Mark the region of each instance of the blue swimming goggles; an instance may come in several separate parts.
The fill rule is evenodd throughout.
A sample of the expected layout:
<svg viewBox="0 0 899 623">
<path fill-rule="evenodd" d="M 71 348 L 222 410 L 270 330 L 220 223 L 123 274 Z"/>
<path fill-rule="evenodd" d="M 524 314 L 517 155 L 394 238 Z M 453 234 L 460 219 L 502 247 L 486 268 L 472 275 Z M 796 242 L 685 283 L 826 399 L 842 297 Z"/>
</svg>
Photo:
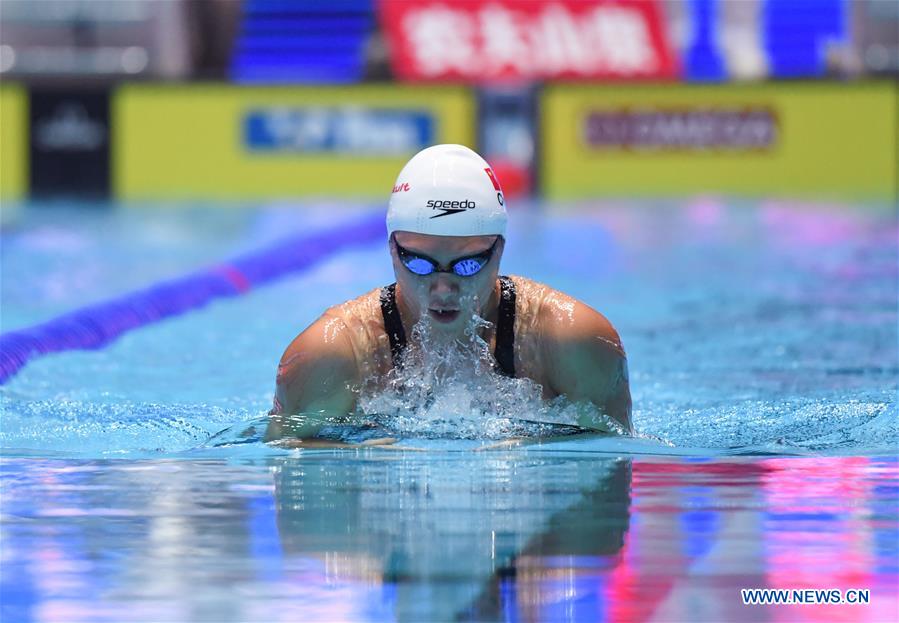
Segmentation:
<svg viewBox="0 0 899 623">
<path fill-rule="evenodd" d="M 439 262 L 425 255 L 405 249 L 394 240 L 399 258 L 403 265 L 414 274 L 423 276 L 435 273 L 449 273 L 464 277 L 473 276 L 482 270 L 491 260 L 500 237 L 498 235 L 490 248 L 479 254 L 464 257 L 451 261 L 449 268 L 441 268 Z"/>
</svg>

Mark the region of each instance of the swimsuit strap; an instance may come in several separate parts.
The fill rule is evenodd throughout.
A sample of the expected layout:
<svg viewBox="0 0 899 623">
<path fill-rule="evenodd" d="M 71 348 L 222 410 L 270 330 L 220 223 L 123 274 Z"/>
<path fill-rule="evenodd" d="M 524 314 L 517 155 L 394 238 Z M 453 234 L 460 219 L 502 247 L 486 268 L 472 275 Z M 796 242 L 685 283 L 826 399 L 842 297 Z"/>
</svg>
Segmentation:
<svg viewBox="0 0 899 623">
<path fill-rule="evenodd" d="M 510 377 L 515 377 L 514 356 L 514 326 L 516 310 L 516 293 L 514 284 L 509 277 L 500 276 L 500 297 L 496 335 L 496 345 L 494 353 L 497 364 L 497 372 Z M 386 333 L 389 339 L 393 364 L 397 367 L 407 343 L 405 332 L 396 303 L 396 283 L 381 288 L 379 299 Z"/>
<path fill-rule="evenodd" d="M 507 276 L 500 276 L 500 296 L 496 332 L 496 343 L 494 355 L 497 363 L 497 372 L 509 377 L 515 378 L 514 353 L 514 329 L 516 310 L 516 292 L 514 282 Z"/>
<path fill-rule="evenodd" d="M 380 303 L 385 329 L 389 339 L 393 363 L 395 368 L 399 365 L 400 359 L 406 345 L 406 336 L 396 302 L 396 283 L 381 288 L 380 297 Z"/>
</svg>

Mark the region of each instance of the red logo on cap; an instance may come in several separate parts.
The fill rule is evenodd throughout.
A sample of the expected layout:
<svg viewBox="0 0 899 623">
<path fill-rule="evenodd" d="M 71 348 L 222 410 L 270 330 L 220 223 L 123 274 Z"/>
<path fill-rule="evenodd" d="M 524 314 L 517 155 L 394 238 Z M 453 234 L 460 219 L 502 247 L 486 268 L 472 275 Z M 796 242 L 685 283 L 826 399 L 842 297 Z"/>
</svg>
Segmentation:
<svg viewBox="0 0 899 623">
<path fill-rule="evenodd" d="M 402 192 L 406 192 L 410 190 L 410 186 L 409 183 L 402 183 L 394 186 L 392 192 L 395 193 Z"/>
<path fill-rule="evenodd" d="M 486 168 L 485 171 L 490 179 L 493 185 L 495 190 L 501 192 L 501 188 L 495 175 L 491 168 Z"/>
</svg>

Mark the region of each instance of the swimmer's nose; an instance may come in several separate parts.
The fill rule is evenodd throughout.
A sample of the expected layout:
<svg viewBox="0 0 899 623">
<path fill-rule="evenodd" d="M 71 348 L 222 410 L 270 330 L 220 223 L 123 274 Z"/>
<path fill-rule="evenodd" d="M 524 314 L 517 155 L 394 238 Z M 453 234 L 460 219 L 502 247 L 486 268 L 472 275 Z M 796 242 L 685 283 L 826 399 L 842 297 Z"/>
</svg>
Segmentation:
<svg viewBox="0 0 899 623">
<path fill-rule="evenodd" d="M 430 288 L 430 294 L 434 297 L 440 299 L 445 299 L 457 295 L 459 291 L 459 287 L 455 276 L 444 273 L 437 273 L 431 283 Z"/>
</svg>

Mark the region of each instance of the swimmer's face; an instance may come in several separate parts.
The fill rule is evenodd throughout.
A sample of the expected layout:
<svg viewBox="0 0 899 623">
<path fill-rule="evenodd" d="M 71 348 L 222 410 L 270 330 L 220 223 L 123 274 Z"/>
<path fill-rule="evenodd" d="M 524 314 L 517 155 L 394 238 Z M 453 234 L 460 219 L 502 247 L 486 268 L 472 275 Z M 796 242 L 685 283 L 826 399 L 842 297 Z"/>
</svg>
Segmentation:
<svg viewBox="0 0 899 623">
<path fill-rule="evenodd" d="M 417 319 L 426 315 L 430 318 L 435 329 L 448 333 L 462 334 L 472 314 L 476 312 L 483 317 L 495 288 L 504 241 L 499 236 L 437 236 L 398 231 L 394 233 L 390 245 L 390 250 L 399 291 L 405 308 Z M 440 268 L 451 270 L 454 262 L 460 259 L 479 255 L 493 249 L 491 258 L 477 273 L 467 276 L 461 276 L 454 273 L 436 272 L 426 275 L 415 274 L 401 262 L 399 246 L 408 253 L 427 257 L 438 263 Z"/>
</svg>

